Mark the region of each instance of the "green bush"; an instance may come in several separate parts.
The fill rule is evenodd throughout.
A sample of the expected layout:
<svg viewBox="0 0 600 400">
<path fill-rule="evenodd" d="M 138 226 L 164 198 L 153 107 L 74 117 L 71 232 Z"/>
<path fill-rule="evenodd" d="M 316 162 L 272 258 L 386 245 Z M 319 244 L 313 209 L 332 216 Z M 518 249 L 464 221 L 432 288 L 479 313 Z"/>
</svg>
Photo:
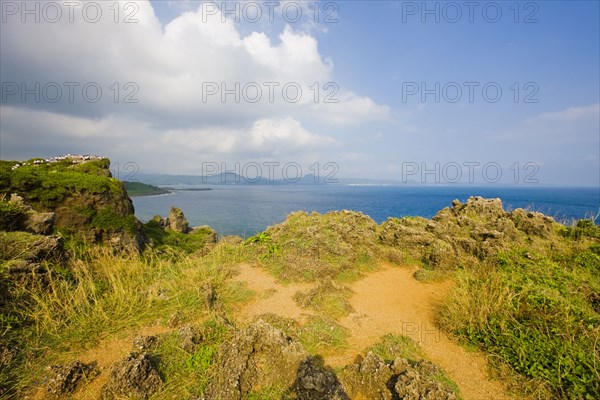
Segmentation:
<svg viewBox="0 0 600 400">
<path fill-rule="evenodd" d="M 91 161 L 83 164 L 74 165 L 69 161 L 50 163 L 22 165 L 14 170 L 11 169 L 15 162 L 3 162 L 0 166 L 0 194 L 18 193 L 32 203 L 38 203 L 47 208 L 52 208 L 69 194 L 76 193 L 90 193 L 95 194 L 111 192 L 115 195 L 122 195 L 124 191 L 122 183 L 113 178 L 109 178 L 108 166 L 111 162 L 107 159 Z"/>
<path fill-rule="evenodd" d="M 0 201 L 0 230 L 8 231 L 21 230 L 26 220 L 26 214 L 23 208 L 19 205 L 13 202 Z"/>
<path fill-rule="evenodd" d="M 453 319 L 453 331 L 484 349 L 509 365 L 517 372 L 534 381 L 543 382 L 551 388 L 555 397 L 562 399 L 590 399 L 600 398 L 600 386 L 597 376 L 597 344 L 600 339 L 600 318 L 597 307 L 597 295 L 600 291 L 600 280 L 598 276 L 600 258 L 590 250 L 563 259 L 560 263 L 534 251 L 527 250 L 499 254 L 496 268 L 485 273 L 486 277 L 471 273 L 461 284 L 464 291 L 477 296 L 477 309 L 458 305 L 469 301 L 460 291 L 448 301 L 456 303 L 442 311 L 447 319 Z M 482 278 L 494 283 L 484 283 Z"/>
</svg>

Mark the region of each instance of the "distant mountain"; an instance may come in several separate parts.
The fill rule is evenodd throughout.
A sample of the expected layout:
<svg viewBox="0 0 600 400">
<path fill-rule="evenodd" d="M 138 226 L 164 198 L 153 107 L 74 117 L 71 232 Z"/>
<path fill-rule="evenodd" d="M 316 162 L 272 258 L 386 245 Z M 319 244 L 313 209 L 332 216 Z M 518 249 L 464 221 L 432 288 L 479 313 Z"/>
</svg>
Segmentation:
<svg viewBox="0 0 600 400">
<path fill-rule="evenodd" d="M 278 179 L 270 180 L 264 177 L 252 178 L 248 178 L 231 172 L 206 176 L 192 175 L 143 174 L 136 175 L 137 180 L 151 185 L 172 187 L 181 186 L 224 185 L 288 185 L 292 184 L 299 185 L 355 185 L 359 186 L 412 185 L 419 184 L 415 181 L 410 181 L 403 183 L 399 181 L 391 180 L 351 178 L 339 178 L 323 176 L 316 176 L 313 174 L 308 174 L 296 180 L 290 179 Z"/>
</svg>

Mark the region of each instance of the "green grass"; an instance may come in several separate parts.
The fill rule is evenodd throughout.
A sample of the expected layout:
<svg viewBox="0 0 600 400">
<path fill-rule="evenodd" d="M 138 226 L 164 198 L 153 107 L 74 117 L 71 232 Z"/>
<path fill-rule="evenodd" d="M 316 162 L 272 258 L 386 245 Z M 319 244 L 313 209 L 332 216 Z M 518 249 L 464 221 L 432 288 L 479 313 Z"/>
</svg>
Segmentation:
<svg viewBox="0 0 600 400">
<path fill-rule="evenodd" d="M 443 327 L 483 349 L 532 383 L 531 387 L 526 389 L 535 393 L 551 393 L 554 397 L 562 399 L 591 399 L 600 397 L 600 386 L 598 378 L 598 344 L 600 340 L 600 318 L 597 301 L 593 302 L 600 290 L 600 257 L 593 252 L 594 246 L 587 250 L 578 251 L 557 261 L 545 255 L 528 250 L 516 251 L 500 254 L 496 261 L 483 266 L 478 270 L 464 272 L 458 281 L 458 287 L 440 312 L 440 319 Z"/>
<path fill-rule="evenodd" d="M 70 279 L 65 279 L 60 276 L 48 276 L 49 282 L 34 284 L 30 287 L 17 287 L 12 289 L 13 295 L 21 300 L 2 309 L 3 330 L 0 334 L 1 341 L 5 343 L 17 342 L 21 355 L 9 366 L 10 378 L 0 384 L 23 392 L 33 385 L 48 364 L 61 359 L 67 354 L 74 354 L 95 346 L 100 340 L 121 335 L 147 325 L 159 322 L 165 325 L 170 316 L 177 313 L 182 323 L 204 318 L 212 312 L 208 308 L 200 288 L 208 285 L 216 291 L 219 311 L 226 313 L 248 297 L 248 292 L 227 280 L 231 273 L 230 266 L 238 262 L 243 256 L 240 252 L 227 246 L 217 247 L 215 251 L 203 258 L 186 256 L 183 252 L 173 258 L 156 256 L 149 252 L 139 255 L 134 251 L 115 254 L 110 248 L 94 246 L 79 246 L 69 264 Z M 190 355 L 188 362 L 196 369 L 202 369 L 208 354 L 203 349 L 204 353 Z"/>
<path fill-rule="evenodd" d="M 203 227 L 197 229 L 189 233 L 179 233 L 167 228 L 163 229 L 156 220 L 151 220 L 143 225 L 143 230 L 147 237 L 151 239 L 157 251 L 167 251 L 170 249 L 176 249 L 189 254 L 201 251 L 207 250 L 207 246 L 214 237 L 215 233 L 211 228 Z"/>
<path fill-rule="evenodd" d="M 421 257 L 422 269 L 417 278 L 429 280 L 439 275 L 454 276 L 457 284 L 438 312 L 439 325 L 460 339 L 487 352 L 505 378 L 522 393 L 538 398 L 577 399 L 600 398 L 599 349 L 600 331 L 600 228 L 590 220 L 580 220 L 567 228 L 539 214 L 518 209 L 510 213 L 503 212 L 498 202 L 474 199 L 461 206 L 441 210 L 431 221 L 421 218 L 390 219 L 381 225 L 379 237 L 383 243 Z"/>
<path fill-rule="evenodd" d="M 191 398 L 201 396 L 209 384 L 214 378 L 214 372 L 213 368 L 217 359 L 218 348 L 228 336 L 228 330 L 221 321 L 210 316 L 198 329 L 198 333 L 202 339 L 202 343 L 187 351 L 181 347 L 181 338 L 178 332 L 172 332 L 161 336 L 158 347 L 154 353 L 157 360 L 158 370 L 165 383 L 158 392 L 153 395 L 151 399 L 162 399 L 166 397 L 175 398 Z"/>
<path fill-rule="evenodd" d="M 387 334 L 381 338 L 380 342 L 368 348 L 367 351 L 371 351 L 387 362 L 393 362 L 397 357 L 401 357 L 411 361 L 416 361 L 422 359 L 424 355 L 421 349 L 413 340 L 406 336 L 394 334 Z"/>
<path fill-rule="evenodd" d="M 16 163 L 4 161 L 0 163 L 0 194 L 17 193 L 25 197 L 28 202 L 50 209 L 73 193 L 81 193 L 100 194 L 110 192 L 114 195 L 121 195 L 125 192 L 122 183 L 116 179 L 108 177 L 109 160 L 105 159 L 88 162 L 80 165 L 74 165 L 70 162 L 47 163 L 36 165 L 24 165 L 14 170 L 10 169 Z"/>
<path fill-rule="evenodd" d="M 138 219 L 133 215 L 129 215 L 125 217 L 118 214 L 108 207 L 105 207 L 96 212 L 94 212 L 90 223 L 89 222 L 89 227 L 100 229 L 107 231 L 114 230 L 123 230 L 129 234 L 134 235 L 138 227 Z"/>
<path fill-rule="evenodd" d="M 123 181 L 124 187 L 130 197 L 139 196 L 143 196 L 158 195 L 163 194 L 170 193 L 170 191 L 151 185 L 146 184 L 139 182 L 135 182 Z"/>
<path fill-rule="evenodd" d="M 330 280 L 326 280 L 316 286 L 312 289 L 305 292 L 299 292 L 294 295 L 294 300 L 302 307 L 311 309 L 318 313 L 334 319 L 338 319 L 351 313 L 354 310 L 347 299 L 352 295 L 352 290 L 345 286 L 337 285 Z"/>
<path fill-rule="evenodd" d="M 281 224 L 271 227 L 266 231 L 248 239 L 245 243 L 254 249 L 258 260 L 277 277 L 284 281 L 314 281 L 329 277 L 334 279 L 350 281 L 355 280 L 361 275 L 361 271 L 368 271 L 378 263 L 380 247 L 377 241 L 376 223 L 369 217 L 357 212 L 345 211 L 338 211 L 325 214 L 298 212 L 293 213 Z"/>
<path fill-rule="evenodd" d="M 347 339 L 350 334 L 347 328 L 340 325 L 334 320 L 330 318 L 319 316 L 312 316 L 302 327 L 299 336 L 300 341 L 309 353 L 314 355 L 319 354 L 323 354 L 334 353 L 346 347 L 347 345 Z"/>
</svg>

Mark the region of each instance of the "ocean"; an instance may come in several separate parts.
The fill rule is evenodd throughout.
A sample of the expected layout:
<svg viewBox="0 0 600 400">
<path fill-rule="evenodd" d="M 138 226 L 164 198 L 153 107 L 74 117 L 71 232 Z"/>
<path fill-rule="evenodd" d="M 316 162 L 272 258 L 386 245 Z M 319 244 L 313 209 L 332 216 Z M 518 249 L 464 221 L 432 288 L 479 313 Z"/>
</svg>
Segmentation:
<svg viewBox="0 0 600 400">
<path fill-rule="evenodd" d="M 467 186 L 463 187 L 447 186 L 353 186 L 331 185 L 215 185 L 204 191 L 179 190 L 163 195 L 133 198 L 136 216 L 144 222 L 156 215 L 167 216 L 171 206 L 180 207 L 192 226 L 209 225 L 221 235 L 236 235 L 248 237 L 264 230 L 269 226 L 282 222 L 290 212 L 300 210 L 323 213 L 343 209 L 361 211 L 380 223 L 390 217 L 419 216 L 430 218 L 443 208 L 450 206 L 453 198 L 465 202 L 469 196 L 481 196 L 491 198 L 501 198 L 505 209 L 524 208 L 540 212 L 553 217 L 560 222 L 569 223 L 574 219 L 587 218 L 598 214 L 600 210 L 600 189 L 595 188 L 535 187 Z"/>
</svg>

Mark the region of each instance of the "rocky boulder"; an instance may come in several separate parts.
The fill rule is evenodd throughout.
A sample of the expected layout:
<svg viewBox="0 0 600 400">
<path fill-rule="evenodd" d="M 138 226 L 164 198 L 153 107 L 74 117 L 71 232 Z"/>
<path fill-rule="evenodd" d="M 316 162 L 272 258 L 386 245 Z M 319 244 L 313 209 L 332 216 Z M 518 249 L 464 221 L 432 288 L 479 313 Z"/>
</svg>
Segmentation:
<svg viewBox="0 0 600 400">
<path fill-rule="evenodd" d="M 186 218 L 181 209 L 175 207 L 171 207 L 169 214 L 168 221 L 170 229 L 176 232 L 183 233 L 189 233 L 191 230 L 188 222 Z"/>
<path fill-rule="evenodd" d="M 27 219 L 25 223 L 25 230 L 32 233 L 44 235 L 50 234 L 52 231 L 54 222 L 55 214 L 52 212 L 35 212 L 33 210 L 27 213 Z"/>
<path fill-rule="evenodd" d="M 456 396 L 452 390 L 446 387 L 436 380 L 441 371 L 433 364 L 427 361 L 410 362 L 403 358 L 399 357 L 392 362 L 387 362 L 372 352 L 368 352 L 365 357 L 359 356 L 354 363 L 346 367 L 342 374 L 342 381 L 353 398 L 361 398 L 391 400 L 399 399 L 414 400 L 455 400 Z"/>
<path fill-rule="evenodd" d="M 296 379 L 291 387 L 290 391 L 296 395 L 296 399 L 303 400 L 350 400 L 343 388 L 336 375 L 332 369 L 324 367 L 322 358 L 310 356 L 302 361 L 298 369 Z"/>
<path fill-rule="evenodd" d="M 21 196 L 13 193 L 8 201 L 1 201 L 0 208 L 0 230 L 11 231 L 26 231 L 35 234 L 47 235 L 51 233 L 53 227 L 55 215 L 53 212 L 38 212 L 28 205 Z"/>
<path fill-rule="evenodd" d="M 54 365 L 50 367 L 50 374 L 47 385 L 47 389 L 48 397 L 53 398 L 60 399 L 74 392 L 82 383 L 84 384 L 92 380 L 100 373 L 95 362 L 87 364 L 80 361 L 76 361 L 63 365 Z"/>
<path fill-rule="evenodd" d="M 162 381 L 158 372 L 149 354 L 145 352 L 141 353 L 132 352 L 125 359 L 116 363 L 112 366 L 110 375 L 107 381 L 102 388 L 100 399 L 102 400 L 117 399 L 125 397 L 135 399 L 141 399 L 145 400 L 152 396 L 162 385 Z"/>
<path fill-rule="evenodd" d="M 220 348 L 215 380 L 209 386 L 205 394 L 205 399 L 234 400 L 246 399 L 251 393 L 263 387 L 276 386 L 290 388 L 296 380 L 296 376 L 302 361 L 307 358 L 308 354 L 301 344 L 262 320 L 258 320 L 236 334 Z"/>
<path fill-rule="evenodd" d="M 520 230 L 529 235 L 534 235 L 546 238 L 550 236 L 556 223 L 555 223 L 554 219 L 538 212 L 530 212 L 520 208 L 513 211 L 510 216 L 516 227 Z"/>
</svg>

